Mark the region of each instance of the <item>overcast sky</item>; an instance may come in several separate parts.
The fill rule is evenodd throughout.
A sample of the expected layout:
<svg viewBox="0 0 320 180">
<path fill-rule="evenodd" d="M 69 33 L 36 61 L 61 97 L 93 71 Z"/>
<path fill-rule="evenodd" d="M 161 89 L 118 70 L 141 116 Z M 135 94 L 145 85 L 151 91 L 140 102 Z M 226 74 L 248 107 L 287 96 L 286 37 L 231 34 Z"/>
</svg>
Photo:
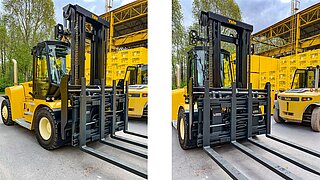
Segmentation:
<svg viewBox="0 0 320 180">
<path fill-rule="evenodd" d="M 54 0 L 55 11 L 55 15 L 57 23 L 63 23 L 63 15 L 62 8 L 68 4 L 78 4 L 94 13 L 98 15 L 105 13 L 105 6 L 106 0 Z M 116 8 L 134 1 L 135 0 L 113 0 L 113 7 Z"/>
<path fill-rule="evenodd" d="M 236 0 L 236 1 L 240 7 L 242 14 L 243 21 L 253 25 L 254 27 L 254 32 L 257 32 L 287 17 L 291 15 L 291 0 Z M 179 0 L 182 6 L 184 17 L 184 24 L 187 28 L 193 21 L 192 12 L 192 0 Z M 300 10 L 304 9 L 320 1 L 318 0 L 300 0 Z"/>
</svg>

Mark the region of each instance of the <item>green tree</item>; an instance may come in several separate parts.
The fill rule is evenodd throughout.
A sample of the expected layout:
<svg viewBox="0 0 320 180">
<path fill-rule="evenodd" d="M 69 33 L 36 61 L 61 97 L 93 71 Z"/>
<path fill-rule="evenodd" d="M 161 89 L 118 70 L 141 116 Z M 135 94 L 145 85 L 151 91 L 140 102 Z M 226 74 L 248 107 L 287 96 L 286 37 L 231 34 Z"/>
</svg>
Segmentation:
<svg viewBox="0 0 320 180">
<path fill-rule="evenodd" d="M 237 20 L 241 20 L 241 12 L 239 6 L 235 1 L 236 0 L 194 0 L 193 3 L 193 7 L 192 11 L 195 24 L 196 23 L 198 23 L 198 18 L 201 11 L 209 11 Z"/>
<path fill-rule="evenodd" d="M 18 70 L 23 74 L 19 74 L 19 77 L 23 77 L 23 80 L 28 81 L 32 75 L 32 57 L 30 54 L 31 48 L 41 41 L 47 40 L 52 38 L 53 36 L 55 21 L 54 8 L 54 4 L 52 0 L 3 0 L 4 18 L 5 18 L 8 35 L 8 40 L 9 48 L 8 52 L 7 59 L 15 58 L 18 62 Z"/>
<path fill-rule="evenodd" d="M 173 0 L 172 3 L 172 80 L 174 89 L 177 86 L 176 81 L 177 81 L 176 76 L 177 71 L 176 66 L 177 65 L 181 66 L 180 67 L 180 78 L 182 82 L 184 79 L 184 71 L 186 64 L 186 59 L 184 47 L 186 42 L 185 43 L 186 36 L 185 29 L 183 25 L 183 15 L 181 6 L 179 0 Z"/>
<path fill-rule="evenodd" d="M 201 11 L 210 11 L 230 18 L 241 21 L 242 20 L 240 7 L 239 6 L 235 1 L 236 0 L 194 0 L 193 3 L 193 8 L 192 10 L 194 22 L 191 26 L 190 29 L 199 30 L 200 28 L 198 24 L 199 24 L 199 16 Z M 235 51 L 235 46 L 231 44 L 223 42 L 222 43 L 221 47 L 232 53 L 236 52 Z M 233 36 L 236 32 L 232 30 L 226 28 L 222 28 L 222 33 L 228 35 L 233 34 Z"/>
</svg>

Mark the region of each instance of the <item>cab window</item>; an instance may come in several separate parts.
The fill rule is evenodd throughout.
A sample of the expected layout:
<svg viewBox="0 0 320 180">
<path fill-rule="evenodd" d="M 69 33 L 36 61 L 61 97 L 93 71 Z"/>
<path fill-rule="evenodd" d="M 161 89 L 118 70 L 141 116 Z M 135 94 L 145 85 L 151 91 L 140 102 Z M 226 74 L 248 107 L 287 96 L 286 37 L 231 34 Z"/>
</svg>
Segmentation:
<svg viewBox="0 0 320 180">
<path fill-rule="evenodd" d="M 197 82 L 196 81 L 196 86 L 201 87 L 205 86 L 204 85 L 204 75 L 205 67 L 204 69 L 205 61 L 205 51 L 203 50 L 199 50 L 197 51 L 196 52 L 196 59 L 195 57 L 196 69 L 195 67 L 196 71 L 195 73 L 196 80 Z"/>
<path fill-rule="evenodd" d="M 306 74 L 305 70 L 297 70 L 295 74 L 293 83 L 292 85 L 292 89 L 305 88 L 305 79 L 306 81 L 305 74 Z"/>
<path fill-rule="evenodd" d="M 37 55 L 37 63 L 36 63 L 37 65 L 36 78 L 38 81 L 47 82 L 48 82 L 49 78 L 48 73 L 47 57 L 45 53 L 44 54 L 45 50 L 43 49 L 42 49 L 40 54 L 39 55 L 38 57 Z"/>
</svg>

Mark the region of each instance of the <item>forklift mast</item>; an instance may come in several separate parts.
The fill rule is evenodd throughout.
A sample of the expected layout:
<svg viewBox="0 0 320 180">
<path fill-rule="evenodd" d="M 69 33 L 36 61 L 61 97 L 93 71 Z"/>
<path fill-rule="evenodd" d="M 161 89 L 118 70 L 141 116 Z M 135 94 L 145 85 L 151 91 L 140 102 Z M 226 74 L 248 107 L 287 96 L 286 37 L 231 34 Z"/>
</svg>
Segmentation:
<svg viewBox="0 0 320 180">
<path fill-rule="evenodd" d="M 61 28 L 56 31 L 56 37 L 63 35 L 70 35 L 71 53 L 71 61 L 70 84 L 73 85 L 81 85 L 81 78 L 85 76 L 86 46 L 89 42 L 91 48 L 90 53 L 91 57 L 90 62 L 91 67 L 90 74 L 90 85 L 98 85 L 101 83 L 100 79 L 105 79 L 106 67 L 106 55 L 107 31 L 109 28 L 109 24 L 107 21 L 96 15 L 77 5 L 73 5 L 69 4 L 63 8 L 64 26 L 68 28 L 68 32 L 66 32 Z"/>
<path fill-rule="evenodd" d="M 235 49 L 236 57 L 235 56 L 236 67 L 235 80 L 237 88 L 247 88 L 247 85 L 250 80 L 250 74 L 247 72 L 250 61 L 248 60 L 250 52 L 250 36 L 253 30 L 253 26 L 242 22 L 236 21 L 232 19 L 210 12 L 201 12 L 200 19 L 200 24 L 204 30 L 206 43 L 204 43 L 208 50 L 208 74 L 209 86 L 215 88 L 222 87 L 222 79 L 220 71 L 222 65 L 219 60 L 222 52 L 221 45 L 222 42 L 230 43 L 235 45 Z M 236 34 L 232 35 L 225 35 L 223 32 L 223 28 L 235 30 Z"/>
</svg>

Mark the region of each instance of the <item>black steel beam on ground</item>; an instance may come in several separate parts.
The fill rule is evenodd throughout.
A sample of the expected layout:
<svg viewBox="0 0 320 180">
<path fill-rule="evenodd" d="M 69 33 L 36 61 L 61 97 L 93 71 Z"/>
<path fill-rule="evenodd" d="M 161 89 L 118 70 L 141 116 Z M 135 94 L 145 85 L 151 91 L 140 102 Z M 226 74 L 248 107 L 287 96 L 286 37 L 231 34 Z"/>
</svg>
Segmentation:
<svg viewBox="0 0 320 180">
<path fill-rule="evenodd" d="M 125 130 L 127 131 L 124 131 L 124 133 L 129 134 L 135 136 L 137 136 L 143 138 L 148 139 L 148 136 L 146 135 L 144 135 L 136 133 L 129 131 Z"/>
<path fill-rule="evenodd" d="M 119 136 L 113 135 L 111 135 L 111 138 L 117 139 L 117 140 L 125 142 L 131 144 L 142 147 L 147 149 L 148 147 L 148 145 L 144 143 L 135 141 L 134 140 Z"/>
<path fill-rule="evenodd" d="M 136 149 L 136 150 L 131 149 L 133 148 L 126 147 L 122 145 L 120 145 L 114 142 L 109 141 L 105 139 L 101 139 L 100 142 L 106 145 L 109 145 L 110 146 L 121 150 L 127 152 L 141 157 L 147 159 L 148 157 L 147 153 L 144 152 Z"/>
<path fill-rule="evenodd" d="M 121 168 L 134 174 L 146 179 L 148 178 L 147 172 L 143 172 L 143 171 L 137 168 L 133 167 L 132 167 L 124 162 L 119 162 L 119 159 L 108 155 L 99 151 L 97 151 L 94 149 L 90 147 L 86 146 L 82 146 L 80 149 L 85 152 L 94 156 L 105 161 Z"/>
<path fill-rule="evenodd" d="M 287 145 L 302 151 L 309 154 L 317 157 L 320 158 L 320 152 L 318 151 L 316 151 L 307 147 L 302 146 L 293 142 L 288 141 L 279 137 L 269 134 L 266 134 L 266 138 L 267 137 L 271 139 L 275 140 L 279 142 Z"/>
<path fill-rule="evenodd" d="M 274 172 L 280 176 L 285 179 L 301 179 L 301 178 L 291 173 L 291 172 L 280 166 L 275 164 L 267 159 L 261 156 L 250 149 L 235 141 L 231 143 L 234 146 L 242 152 L 244 153 L 261 164 Z"/>
<path fill-rule="evenodd" d="M 242 180 L 246 180 L 249 179 L 238 170 L 233 166 L 219 154 L 215 151 L 209 146 L 205 146 L 204 148 L 203 146 L 204 151 L 227 173 L 232 179 Z"/>
<path fill-rule="evenodd" d="M 307 164 L 296 159 L 291 157 L 289 157 L 281 152 L 277 150 L 271 148 L 266 145 L 262 144 L 256 140 L 251 138 L 248 138 L 248 141 L 253 144 L 275 155 L 297 166 L 310 172 L 320 176 L 320 170 L 316 168 L 311 165 L 307 165 Z"/>
</svg>

